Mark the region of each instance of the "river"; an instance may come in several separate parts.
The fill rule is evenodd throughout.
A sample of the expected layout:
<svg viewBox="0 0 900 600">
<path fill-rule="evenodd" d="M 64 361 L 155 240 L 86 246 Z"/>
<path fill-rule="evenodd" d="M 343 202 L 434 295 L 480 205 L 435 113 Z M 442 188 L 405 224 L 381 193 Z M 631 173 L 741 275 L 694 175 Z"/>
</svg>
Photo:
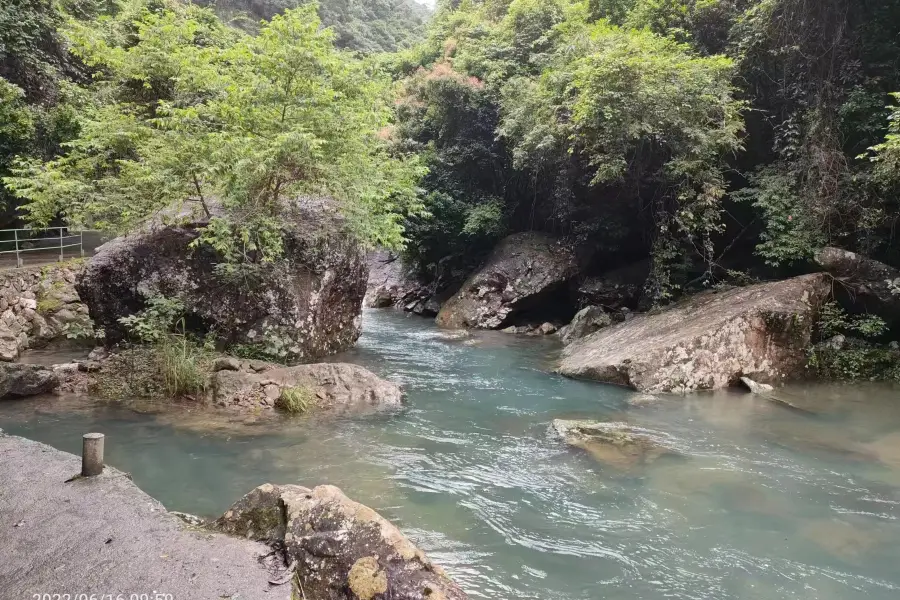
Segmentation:
<svg viewBox="0 0 900 600">
<path fill-rule="evenodd" d="M 649 400 L 620 388 L 565 379 L 548 373 L 559 347 L 554 340 L 486 333 L 457 338 L 437 330 L 430 322 L 392 311 L 366 311 L 359 347 L 339 358 L 358 363 L 406 386 L 408 406 L 403 412 L 334 419 L 302 417 L 263 418 L 253 422 L 229 422 L 200 410 L 141 412 L 84 398 L 52 397 L 0 403 L 0 429 L 79 453 L 81 433 L 97 430 L 107 434 L 107 463 L 132 474 L 137 484 L 171 509 L 215 517 L 250 488 L 265 482 L 338 485 L 351 497 L 374 508 L 398 525 L 475 598 L 560 600 L 625 599 L 897 600 L 900 587 L 900 388 L 881 385 L 813 385 L 787 388 L 778 393 L 812 412 L 797 412 L 739 391 Z M 624 420 L 665 434 L 679 453 L 647 464 L 602 463 L 548 435 L 548 424 L 554 417 Z"/>
</svg>

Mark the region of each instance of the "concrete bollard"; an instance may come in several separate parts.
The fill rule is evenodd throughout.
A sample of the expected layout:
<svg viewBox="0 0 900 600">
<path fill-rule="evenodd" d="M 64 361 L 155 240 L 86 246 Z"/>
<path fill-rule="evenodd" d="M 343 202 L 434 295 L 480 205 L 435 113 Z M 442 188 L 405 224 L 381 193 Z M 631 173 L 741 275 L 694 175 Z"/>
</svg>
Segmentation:
<svg viewBox="0 0 900 600">
<path fill-rule="evenodd" d="M 89 477 L 99 475 L 102 473 L 104 465 L 104 434 L 98 433 L 88 433 L 83 436 L 82 469 L 82 476 Z"/>
</svg>

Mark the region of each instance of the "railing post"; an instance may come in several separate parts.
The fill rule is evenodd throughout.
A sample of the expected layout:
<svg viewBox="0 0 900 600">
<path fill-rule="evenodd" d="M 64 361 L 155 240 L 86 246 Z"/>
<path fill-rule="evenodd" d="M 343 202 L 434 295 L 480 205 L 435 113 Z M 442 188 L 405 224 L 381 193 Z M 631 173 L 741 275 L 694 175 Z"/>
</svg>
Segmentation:
<svg viewBox="0 0 900 600">
<path fill-rule="evenodd" d="M 82 258 L 84 257 L 83 236 L 83 230 L 82 228 L 79 232 L 79 242 L 80 254 Z"/>
<path fill-rule="evenodd" d="M 64 257 L 63 234 L 63 229 L 61 226 L 59 229 L 59 235 L 60 253 L 59 262 L 63 262 L 64 261 Z"/>
<path fill-rule="evenodd" d="M 99 475 L 102 473 L 104 465 L 104 442 L 105 436 L 101 433 L 88 433 L 83 436 L 82 467 L 82 476 L 89 477 Z"/>
<path fill-rule="evenodd" d="M 22 267 L 23 265 L 22 260 L 20 256 L 19 249 L 18 233 L 18 229 L 14 229 L 15 241 L 15 247 L 17 267 Z"/>
</svg>

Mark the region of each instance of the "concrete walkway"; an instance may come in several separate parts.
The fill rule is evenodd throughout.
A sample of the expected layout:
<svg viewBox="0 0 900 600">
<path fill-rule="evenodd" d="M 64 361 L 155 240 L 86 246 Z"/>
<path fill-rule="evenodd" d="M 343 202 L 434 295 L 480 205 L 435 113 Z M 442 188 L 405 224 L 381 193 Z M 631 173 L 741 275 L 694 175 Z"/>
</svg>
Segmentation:
<svg viewBox="0 0 900 600">
<path fill-rule="evenodd" d="M 264 545 L 191 528 L 140 489 L 122 473 L 108 467 L 101 477 L 64 482 L 80 471 L 80 458 L 32 441 L 0 433 L 0 599 L 5 600 L 32 600 L 34 594 L 60 594 L 72 600 L 103 597 L 146 600 L 289 600 L 291 584 L 275 587 L 268 583 L 279 564 L 265 566 L 260 558 L 270 550 Z"/>
</svg>

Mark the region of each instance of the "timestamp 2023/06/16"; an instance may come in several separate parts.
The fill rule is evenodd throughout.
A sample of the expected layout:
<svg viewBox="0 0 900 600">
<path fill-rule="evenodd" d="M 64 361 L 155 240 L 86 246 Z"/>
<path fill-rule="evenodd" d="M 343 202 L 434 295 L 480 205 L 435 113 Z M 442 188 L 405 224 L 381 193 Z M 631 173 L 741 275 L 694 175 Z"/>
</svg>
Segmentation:
<svg viewBox="0 0 900 600">
<path fill-rule="evenodd" d="M 89 592 L 67 593 L 36 593 L 30 595 L 29 600 L 176 600 L 174 595 L 162 592 L 153 591 L 142 593 L 93 593 Z"/>
</svg>

